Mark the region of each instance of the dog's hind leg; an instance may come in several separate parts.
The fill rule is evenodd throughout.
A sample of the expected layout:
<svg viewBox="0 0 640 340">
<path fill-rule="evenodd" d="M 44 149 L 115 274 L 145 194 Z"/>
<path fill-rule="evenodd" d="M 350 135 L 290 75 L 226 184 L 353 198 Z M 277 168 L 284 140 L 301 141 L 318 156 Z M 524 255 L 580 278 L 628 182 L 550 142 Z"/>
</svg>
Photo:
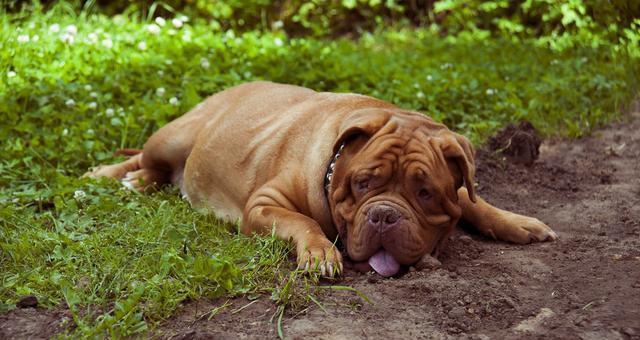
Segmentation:
<svg viewBox="0 0 640 340">
<path fill-rule="evenodd" d="M 525 244 L 533 242 L 552 241 L 558 238 L 557 234 L 545 224 L 536 218 L 526 216 L 500 209 L 488 203 L 476 195 L 476 203 L 472 202 L 469 198 L 465 186 L 458 190 L 459 203 L 462 209 L 463 214 L 462 218 L 473 225 L 477 229 L 484 234 L 495 239 L 517 243 L 521 244 Z"/>
<path fill-rule="evenodd" d="M 181 187 L 182 178 L 186 160 L 189 156 L 199 132 L 211 116 L 207 105 L 199 105 L 182 116 L 170 122 L 151 135 L 145 143 L 143 150 L 133 149 L 124 149 L 116 153 L 132 157 L 120 163 L 100 166 L 84 175 L 90 177 L 108 177 L 121 180 L 126 187 L 141 191 L 156 184 L 172 183 Z"/>
<path fill-rule="evenodd" d="M 112 178 L 121 181 L 124 186 L 133 190 L 142 191 L 148 187 L 158 184 L 169 182 L 169 177 L 167 173 L 161 170 L 148 167 L 143 167 L 143 154 L 140 149 L 135 153 L 130 152 L 130 150 L 124 150 L 125 152 L 118 151 L 116 154 L 134 155 L 123 162 L 109 165 L 101 165 L 84 174 L 85 177 L 99 178 L 103 177 Z"/>
<path fill-rule="evenodd" d="M 112 178 L 120 180 L 126 176 L 127 172 L 139 170 L 141 168 L 140 161 L 141 163 L 142 153 L 140 152 L 122 162 L 114 164 L 108 165 L 100 165 L 92 169 L 88 172 L 83 175 L 83 177 L 99 178 L 103 177 Z"/>
</svg>

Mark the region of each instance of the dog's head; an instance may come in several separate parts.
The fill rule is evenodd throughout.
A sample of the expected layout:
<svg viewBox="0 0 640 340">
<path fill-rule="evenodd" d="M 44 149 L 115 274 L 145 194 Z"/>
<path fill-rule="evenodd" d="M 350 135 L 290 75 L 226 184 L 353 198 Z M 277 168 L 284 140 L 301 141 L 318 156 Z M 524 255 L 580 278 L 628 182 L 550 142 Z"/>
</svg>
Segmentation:
<svg viewBox="0 0 640 340">
<path fill-rule="evenodd" d="M 473 176 L 475 171 L 473 149 L 468 140 L 423 115 L 400 110 L 364 109 L 351 114 L 343 123 L 334 146 L 334 153 L 344 144 L 339 160 L 336 164 L 328 194 L 333 220 L 349 256 L 354 262 L 367 261 L 380 274 L 390 276 L 398 272 L 400 265 L 412 265 L 424 256 L 433 254 L 461 216 L 457 192 L 462 185 L 466 186 L 470 200 L 474 200 Z"/>
</svg>

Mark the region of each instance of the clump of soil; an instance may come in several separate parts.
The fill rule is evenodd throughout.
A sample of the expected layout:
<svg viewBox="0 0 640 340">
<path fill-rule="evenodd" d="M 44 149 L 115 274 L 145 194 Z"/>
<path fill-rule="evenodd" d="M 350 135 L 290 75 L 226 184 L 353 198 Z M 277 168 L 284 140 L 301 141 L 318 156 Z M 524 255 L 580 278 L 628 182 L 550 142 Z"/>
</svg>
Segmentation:
<svg viewBox="0 0 640 340">
<path fill-rule="evenodd" d="M 37 297 L 33 295 L 23 296 L 17 303 L 16 306 L 20 308 L 33 308 L 37 307 L 38 303 Z"/>
<path fill-rule="evenodd" d="M 539 150 L 542 140 L 537 131 L 529 121 L 522 121 L 517 124 L 509 124 L 488 140 L 488 146 L 491 151 L 499 152 L 506 156 L 511 162 L 531 166 L 539 156 Z"/>
</svg>

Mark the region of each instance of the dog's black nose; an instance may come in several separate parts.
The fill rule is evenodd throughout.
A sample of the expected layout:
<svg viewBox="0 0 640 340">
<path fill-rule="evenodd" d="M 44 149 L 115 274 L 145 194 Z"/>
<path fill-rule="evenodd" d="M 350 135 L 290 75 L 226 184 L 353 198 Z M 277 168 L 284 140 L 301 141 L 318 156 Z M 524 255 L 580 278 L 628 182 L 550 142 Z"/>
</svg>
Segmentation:
<svg viewBox="0 0 640 340">
<path fill-rule="evenodd" d="M 391 228 L 396 226 L 402 217 L 402 214 L 396 209 L 391 206 L 384 204 L 380 204 L 370 208 L 367 214 L 368 222 L 379 232 L 383 232 Z"/>
</svg>

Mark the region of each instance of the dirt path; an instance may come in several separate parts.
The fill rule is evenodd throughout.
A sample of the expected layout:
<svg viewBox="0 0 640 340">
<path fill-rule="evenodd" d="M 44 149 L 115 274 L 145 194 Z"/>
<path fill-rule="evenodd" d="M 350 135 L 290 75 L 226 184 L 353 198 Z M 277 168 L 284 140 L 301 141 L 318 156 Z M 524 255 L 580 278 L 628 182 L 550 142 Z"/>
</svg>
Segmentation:
<svg viewBox="0 0 640 340">
<path fill-rule="evenodd" d="M 596 132 L 593 136 L 573 141 L 560 140 L 544 141 L 539 160 L 530 168 L 507 164 L 486 155 L 480 157 L 477 177 L 480 195 L 498 206 L 537 217 L 549 224 L 561 236 L 558 242 L 521 246 L 492 241 L 457 229 L 441 259 L 443 267 L 430 271 L 411 271 L 398 278 L 385 279 L 373 274 L 359 274 L 349 269 L 341 284 L 353 286 L 371 298 L 375 304 L 369 305 L 349 292 L 330 292 L 321 300 L 326 312 L 315 306 L 299 316 L 285 315 L 284 331 L 286 338 L 355 339 L 423 338 L 448 339 L 640 339 L 640 113 L 635 113 L 628 121 Z M 276 337 L 275 323 L 271 320 L 275 307 L 266 296 L 242 310 L 237 309 L 248 304 L 246 299 L 231 300 L 232 304 L 210 320 L 197 317 L 221 304 L 226 300 L 192 302 L 184 305 L 179 313 L 160 328 L 159 337 L 184 339 L 227 338 L 263 338 Z M 54 312 L 29 313 L 24 310 L 16 310 L 0 317 L 0 338 L 7 338 L 12 325 L 47 325 L 41 315 Z"/>
</svg>

